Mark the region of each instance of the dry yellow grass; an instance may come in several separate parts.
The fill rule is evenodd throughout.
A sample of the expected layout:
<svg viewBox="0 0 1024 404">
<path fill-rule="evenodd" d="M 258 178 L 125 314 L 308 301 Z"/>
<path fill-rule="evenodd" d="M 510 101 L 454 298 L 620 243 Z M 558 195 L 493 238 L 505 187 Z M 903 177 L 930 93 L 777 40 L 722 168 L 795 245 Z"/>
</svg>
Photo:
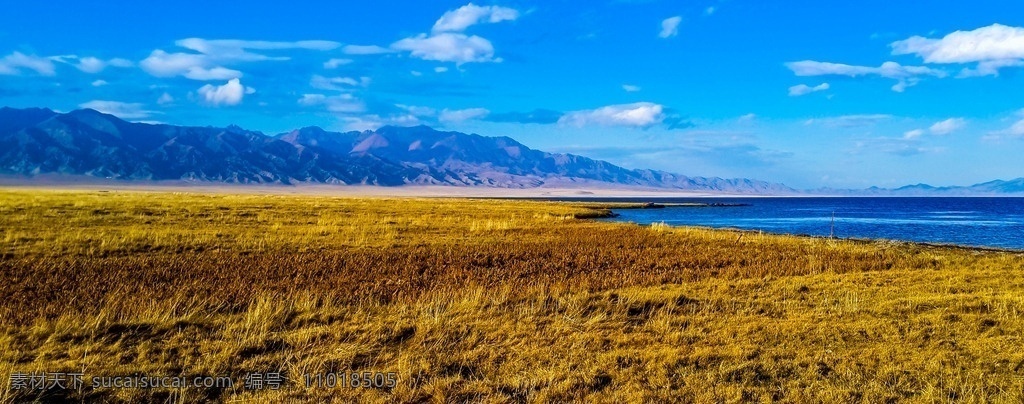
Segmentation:
<svg viewBox="0 0 1024 404">
<path fill-rule="evenodd" d="M 122 192 L 2 191 L 0 199 L 0 376 L 36 372 L 81 372 L 87 375 L 229 375 L 236 381 L 233 389 L 100 389 L 31 391 L 0 389 L 0 400 L 221 401 L 515 402 L 520 401 L 665 402 L 887 402 L 1024 402 L 1024 258 L 1019 254 L 901 244 L 855 242 L 681 228 L 628 225 L 577 219 L 601 215 L 595 206 L 485 200 L 435 199 L 353 199 L 304 196 L 216 195 Z M 396 372 L 399 381 L 394 388 L 305 388 L 302 375 L 350 371 Z M 245 373 L 280 370 L 289 381 L 281 390 L 242 389 Z"/>
</svg>

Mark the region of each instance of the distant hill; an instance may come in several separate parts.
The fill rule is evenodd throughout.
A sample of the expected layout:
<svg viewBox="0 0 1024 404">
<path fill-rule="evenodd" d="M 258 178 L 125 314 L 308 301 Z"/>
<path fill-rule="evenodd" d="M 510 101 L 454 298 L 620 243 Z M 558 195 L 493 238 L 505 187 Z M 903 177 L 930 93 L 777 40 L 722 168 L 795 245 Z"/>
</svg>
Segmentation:
<svg viewBox="0 0 1024 404">
<path fill-rule="evenodd" d="M 656 170 L 631 170 L 603 161 L 570 154 L 549 153 L 532 149 L 508 137 L 492 137 L 435 130 L 426 126 L 408 127 L 385 126 L 375 131 L 351 132 L 329 132 L 317 127 L 308 127 L 272 136 L 234 126 L 222 128 L 133 123 L 89 109 L 58 113 L 45 109 L 22 109 L 0 108 L 0 173 L 24 175 L 59 174 L 130 180 L 180 180 L 202 182 L 363 184 L 393 186 L 412 184 L 525 188 L 546 185 L 599 184 L 745 194 L 789 194 L 797 192 L 781 184 L 745 179 L 690 177 Z"/>
<path fill-rule="evenodd" d="M 812 194 L 842 195 L 857 196 L 1007 196 L 1024 196 L 1024 177 L 1011 180 L 996 180 L 968 186 L 953 186 L 937 187 L 926 184 L 914 184 L 890 189 L 886 188 L 872 187 L 862 190 L 831 189 L 827 188 L 806 192 Z"/>
<path fill-rule="evenodd" d="M 925 184 L 909 185 L 891 190 L 892 193 L 902 195 L 996 195 L 1005 194 L 1024 193 L 1024 178 L 1018 178 L 1009 181 L 997 180 L 966 186 L 935 187 Z"/>
</svg>

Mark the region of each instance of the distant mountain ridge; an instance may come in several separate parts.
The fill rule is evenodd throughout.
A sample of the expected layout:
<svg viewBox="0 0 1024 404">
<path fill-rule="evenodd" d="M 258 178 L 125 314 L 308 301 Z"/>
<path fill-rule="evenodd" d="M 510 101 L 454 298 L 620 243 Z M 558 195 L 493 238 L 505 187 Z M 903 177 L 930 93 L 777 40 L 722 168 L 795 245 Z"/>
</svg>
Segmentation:
<svg viewBox="0 0 1024 404">
<path fill-rule="evenodd" d="M 60 113 L 45 109 L 22 109 L 0 108 L 0 173 L 24 175 L 63 174 L 129 180 L 180 180 L 201 182 L 362 184 L 392 186 L 411 184 L 527 188 L 545 185 L 600 184 L 744 194 L 790 194 L 798 192 L 784 185 L 755 180 L 691 177 L 655 170 L 631 170 L 603 161 L 570 154 L 549 153 L 529 148 L 509 137 L 492 137 L 435 130 L 426 126 L 408 127 L 385 126 L 375 131 L 351 132 L 329 132 L 317 127 L 308 127 L 272 136 L 234 126 L 222 128 L 133 123 L 89 109 Z"/>
<path fill-rule="evenodd" d="M 922 183 L 889 189 L 876 187 L 872 187 L 864 190 L 846 190 L 824 189 L 814 191 L 813 193 L 822 194 L 856 195 L 867 196 L 992 196 L 1024 194 L 1024 177 L 1010 180 L 997 180 L 966 186 L 951 186 L 937 187 Z"/>
<path fill-rule="evenodd" d="M 57 174 L 126 180 L 176 180 L 196 182 L 358 184 L 392 186 L 412 184 L 520 188 L 547 186 L 621 186 L 738 194 L 779 195 L 930 196 L 1024 195 L 1024 178 L 992 181 L 968 186 L 935 187 L 923 183 L 891 189 L 873 187 L 861 190 L 828 189 L 798 191 L 781 184 L 756 180 L 692 177 L 655 170 L 628 169 L 600 160 L 570 154 L 548 153 L 530 148 L 509 137 L 491 137 L 432 129 L 426 126 L 406 127 L 385 126 L 375 131 L 330 132 L 318 127 L 307 127 L 272 136 L 234 126 L 223 128 L 134 123 L 89 109 L 60 113 L 41 108 L 18 109 L 0 107 L 0 174 L 28 175 Z"/>
</svg>

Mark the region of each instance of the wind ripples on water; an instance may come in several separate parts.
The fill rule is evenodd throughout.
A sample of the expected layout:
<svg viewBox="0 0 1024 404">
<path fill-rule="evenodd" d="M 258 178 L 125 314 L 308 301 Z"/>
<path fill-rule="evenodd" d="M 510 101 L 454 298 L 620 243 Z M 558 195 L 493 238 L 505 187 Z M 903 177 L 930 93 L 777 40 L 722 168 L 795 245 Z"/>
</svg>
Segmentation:
<svg viewBox="0 0 1024 404">
<path fill-rule="evenodd" d="M 663 209 L 639 209 L 617 210 L 620 216 L 610 220 L 636 222 L 642 224 L 661 222 L 672 225 L 689 225 L 722 228 L 736 228 L 779 233 L 827 236 L 833 231 L 836 237 L 853 238 L 868 238 L 1020 249 L 1024 249 L 1024 198 L 1009 197 L 995 198 L 887 198 L 698 198 L 658 199 L 658 204 L 685 203 L 736 204 L 743 206 L 671 207 Z"/>
</svg>

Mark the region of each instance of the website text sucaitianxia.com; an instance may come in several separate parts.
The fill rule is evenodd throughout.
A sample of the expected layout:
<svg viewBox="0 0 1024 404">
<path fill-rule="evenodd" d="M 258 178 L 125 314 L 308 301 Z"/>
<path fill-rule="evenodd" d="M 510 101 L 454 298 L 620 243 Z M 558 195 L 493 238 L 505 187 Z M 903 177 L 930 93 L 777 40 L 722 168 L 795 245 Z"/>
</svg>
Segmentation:
<svg viewBox="0 0 1024 404">
<path fill-rule="evenodd" d="M 221 388 L 230 389 L 239 386 L 247 390 L 279 389 L 294 382 L 280 372 L 257 372 L 247 373 L 238 380 L 228 376 L 157 376 L 136 374 L 113 376 L 89 376 L 83 373 L 38 372 L 34 373 L 14 373 L 10 375 L 9 386 L 12 390 L 29 390 L 44 391 L 57 389 L 62 390 L 105 389 L 175 389 L 198 388 Z M 398 381 L 397 374 L 393 372 L 330 372 L 315 374 L 304 374 L 298 382 L 308 388 L 394 388 Z"/>
</svg>

